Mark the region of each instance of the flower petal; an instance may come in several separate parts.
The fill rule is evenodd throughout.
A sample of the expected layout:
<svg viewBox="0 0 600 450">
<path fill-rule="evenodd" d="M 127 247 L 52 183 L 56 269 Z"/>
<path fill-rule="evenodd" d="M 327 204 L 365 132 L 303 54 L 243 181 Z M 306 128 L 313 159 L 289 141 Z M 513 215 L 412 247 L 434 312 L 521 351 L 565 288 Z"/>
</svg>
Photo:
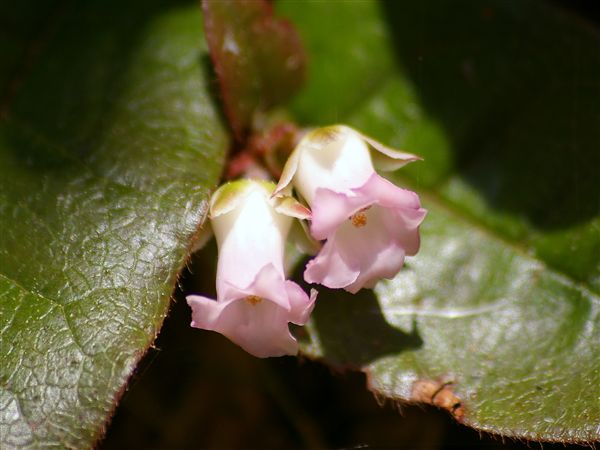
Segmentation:
<svg viewBox="0 0 600 450">
<path fill-rule="evenodd" d="M 266 300 L 253 304 L 243 298 L 225 302 L 217 301 L 198 296 L 188 296 L 187 300 L 192 310 L 192 326 L 221 333 L 249 353 L 261 358 L 274 356 L 293 355 L 297 353 L 298 345 L 295 339 L 289 331 L 287 312 L 275 303 Z"/>
<path fill-rule="evenodd" d="M 368 206 L 375 200 L 365 196 L 350 195 L 343 193 L 338 193 L 328 189 L 323 188 L 319 188 L 316 192 L 315 200 L 312 207 L 312 219 L 310 227 L 311 234 L 315 239 L 322 240 L 327 238 L 335 232 L 337 228 L 347 221 L 350 216 L 364 207 Z"/>
<path fill-rule="evenodd" d="M 312 206 L 318 188 L 324 188 L 337 192 L 345 193 L 364 184 L 374 171 L 368 146 L 356 133 L 345 127 L 332 126 L 315 130 L 305 136 L 295 151 L 299 154 L 293 179 L 294 186 L 307 203 Z"/>
<path fill-rule="evenodd" d="M 290 155 L 287 160 L 277 185 L 272 195 L 277 196 L 278 195 L 289 186 L 297 170 L 300 158 L 301 152 L 301 142 L 296 148 Z"/>
<path fill-rule="evenodd" d="M 420 245 L 419 227 L 428 212 L 422 208 L 415 209 L 409 208 L 389 208 L 389 213 L 385 215 L 383 219 L 385 224 L 386 231 L 389 235 L 394 237 L 395 242 L 399 244 L 403 249 L 406 255 L 414 255 L 418 252 Z"/>
<path fill-rule="evenodd" d="M 416 155 L 396 150 L 386 146 L 374 139 L 356 131 L 355 132 L 363 138 L 375 152 L 372 152 L 372 158 L 374 166 L 379 170 L 384 171 L 393 171 L 402 167 L 411 162 L 422 160 L 422 158 Z"/>
<path fill-rule="evenodd" d="M 373 263 L 368 267 L 361 270 L 359 275 L 355 281 L 344 288 L 351 293 L 355 293 L 364 288 L 373 288 L 378 281 L 382 279 L 388 279 L 392 278 L 399 272 L 403 265 L 405 252 L 402 247 L 394 243 L 390 243 L 389 246 L 380 249 Z"/>
<path fill-rule="evenodd" d="M 285 286 L 290 306 L 290 313 L 288 319 L 291 322 L 297 325 L 304 325 L 308 320 L 311 312 L 312 312 L 317 295 L 317 290 L 312 289 L 309 297 L 299 285 L 291 281 L 287 280 Z"/>
<path fill-rule="evenodd" d="M 399 211 L 374 204 L 369 210 L 364 212 L 358 227 L 350 221 L 346 221 L 328 238 L 319 254 L 307 264 L 304 276 L 307 282 L 322 284 L 331 288 L 344 288 L 350 292 L 355 293 L 363 287 L 372 287 L 379 279 L 393 277 L 402 267 L 406 253 L 403 245 L 405 240 L 412 250 L 418 246 L 418 233 L 416 229 L 406 233 L 406 236 L 400 236 L 404 231 L 398 217 L 402 217 L 403 210 Z"/>
<path fill-rule="evenodd" d="M 311 210 L 299 202 L 294 198 L 290 196 L 280 196 L 278 197 L 273 197 L 271 201 L 276 211 L 281 214 L 291 217 L 303 220 L 310 219 L 311 217 Z"/>
<path fill-rule="evenodd" d="M 382 177 L 377 176 L 371 178 L 367 184 L 361 189 L 367 197 L 376 197 L 376 204 L 385 209 L 389 212 L 382 216 L 385 232 L 388 234 L 403 248 L 406 255 L 413 255 L 418 252 L 420 244 L 419 230 L 418 228 L 426 216 L 427 211 L 421 207 L 419 198 L 417 194 L 409 190 L 403 189 L 396 186 Z"/>
<path fill-rule="evenodd" d="M 270 196 L 275 188 L 275 184 L 269 181 L 259 180 L 242 179 L 223 184 L 212 194 L 210 202 L 210 217 L 214 218 L 227 213 L 239 207 L 245 200 L 247 196 L 257 191 L 262 191 L 265 196 Z"/>
<path fill-rule="evenodd" d="M 418 209 L 421 207 L 418 195 L 414 192 L 397 186 L 388 180 L 374 173 L 364 185 L 354 191 L 357 195 L 361 195 L 375 199 L 379 205 L 390 208 L 401 208 Z"/>
<path fill-rule="evenodd" d="M 239 290 L 245 289 L 255 282 L 259 273 L 266 265 L 271 265 L 279 275 L 279 279 L 283 280 L 284 275 L 283 266 L 283 256 L 285 240 L 292 222 L 290 217 L 277 213 L 270 204 L 268 196 L 264 192 L 256 191 L 246 197 L 244 204 L 235 210 L 213 219 L 212 223 L 219 246 L 219 255 L 217 271 L 217 298 L 222 299 L 229 299 L 238 294 L 229 293 L 232 286 Z"/>
<path fill-rule="evenodd" d="M 267 264 L 258 272 L 250 284 L 242 287 L 226 281 L 220 285 L 218 296 L 219 301 L 225 302 L 248 296 L 256 296 L 262 298 L 266 298 L 277 304 L 286 310 L 290 311 L 290 305 L 287 299 L 287 294 L 284 283 L 285 281 L 282 273 L 271 264 Z"/>
<path fill-rule="evenodd" d="M 215 300 L 203 296 L 195 295 L 186 295 L 186 300 L 192 311 L 192 317 L 191 326 L 196 328 L 207 329 L 213 329 L 212 325 L 217 321 L 227 303 L 223 302 L 219 303 Z"/>
<path fill-rule="evenodd" d="M 320 284 L 334 289 L 343 288 L 355 282 L 359 274 L 359 270 L 352 265 L 352 261 L 349 261 L 343 257 L 339 247 L 335 241 L 335 237 L 331 237 L 325 244 L 316 257 L 310 260 L 307 264 L 303 275 L 306 282 Z"/>
<path fill-rule="evenodd" d="M 417 194 L 411 191 L 400 188 L 374 172 L 364 185 L 352 190 L 349 194 L 339 193 L 323 188 L 318 188 L 312 209 L 311 233 L 315 239 L 324 240 L 353 215 L 362 209 L 375 204 L 385 207 L 403 211 L 403 223 L 412 228 L 418 226 L 425 216 L 426 211 L 421 208 L 419 199 Z"/>
</svg>

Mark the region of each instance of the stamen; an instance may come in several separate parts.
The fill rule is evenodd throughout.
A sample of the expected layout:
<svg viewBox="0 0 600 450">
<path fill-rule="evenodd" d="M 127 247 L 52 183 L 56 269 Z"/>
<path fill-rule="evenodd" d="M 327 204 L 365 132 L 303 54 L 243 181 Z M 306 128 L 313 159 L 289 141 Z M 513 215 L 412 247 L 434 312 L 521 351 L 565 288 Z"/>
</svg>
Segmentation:
<svg viewBox="0 0 600 450">
<path fill-rule="evenodd" d="M 357 228 L 364 227 L 367 223 L 367 217 L 365 213 L 366 211 L 370 209 L 372 205 L 360 209 L 357 213 L 356 213 L 348 218 L 352 223 L 353 226 Z"/>
<path fill-rule="evenodd" d="M 361 211 L 359 211 L 350 217 L 353 226 L 357 228 L 364 227 L 367 223 L 367 217 L 365 213 Z"/>
<path fill-rule="evenodd" d="M 245 300 L 253 306 L 254 306 L 261 302 L 262 300 L 262 298 L 258 296 L 252 295 L 245 297 Z"/>
</svg>

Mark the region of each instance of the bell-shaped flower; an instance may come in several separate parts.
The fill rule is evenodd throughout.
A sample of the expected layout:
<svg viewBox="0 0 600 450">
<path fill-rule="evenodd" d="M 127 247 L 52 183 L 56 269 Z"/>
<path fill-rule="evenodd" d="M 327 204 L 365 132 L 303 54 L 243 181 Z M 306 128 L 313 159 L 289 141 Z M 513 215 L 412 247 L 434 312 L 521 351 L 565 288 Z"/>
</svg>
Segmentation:
<svg viewBox="0 0 600 450">
<path fill-rule="evenodd" d="M 219 252 L 216 282 L 217 300 L 195 295 L 187 295 L 187 301 L 192 310 L 192 327 L 220 332 L 251 354 L 260 357 L 278 356 L 297 353 L 298 343 L 290 332 L 288 322 L 301 325 L 306 323 L 314 305 L 316 291 L 312 291 L 310 297 L 295 283 L 285 279 L 283 262 L 285 242 L 294 218 L 306 218 L 311 214 L 306 208 L 291 198 L 272 198 L 274 183 L 251 180 L 240 180 L 226 184 L 218 189 L 211 198 L 210 213 L 211 226 L 216 237 Z"/>
<path fill-rule="evenodd" d="M 346 126 L 338 125 L 312 130 L 304 136 L 286 163 L 275 195 L 288 191 L 291 184 L 312 209 L 310 232 L 316 240 L 326 240 L 316 257 L 308 262 L 304 275 L 306 282 L 322 284 L 331 288 L 343 288 L 353 293 L 364 287 L 371 288 L 380 278 L 390 278 L 396 275 L 403 265 L 405 256 L 417 254 L 420 243 L 418 228 L 426 214 L 416 193 L 398 187 L 376 173 L 375 168 L 382 170 L 393 170 L 420 158 L 414 155 L 393 150 Z"/>
</svg>

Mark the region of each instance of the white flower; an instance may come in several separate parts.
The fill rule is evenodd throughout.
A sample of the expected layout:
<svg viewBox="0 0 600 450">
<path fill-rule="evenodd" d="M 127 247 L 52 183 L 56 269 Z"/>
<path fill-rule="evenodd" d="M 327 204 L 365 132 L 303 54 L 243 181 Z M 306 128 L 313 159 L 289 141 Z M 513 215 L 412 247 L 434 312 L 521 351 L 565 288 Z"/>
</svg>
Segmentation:
<svg viewBox="0 0 600 450">
<path fill-rule="evenodd" d="M 298 345 L 289 330 L 288 322 L 300 325 L 305 324 L 314 305 L 317 291 L 312 291 L 310 297 L 295 283 L 285 279 L 283 264 L 285 243 L 294 217 L 307 218 L 311 214 L 307 209 L 291 198 L 271 198 L 275 185 L 269 182 L 249 180 L 239 180 L 227 184 L 218 189 L 211 199 L 210 216 L 219 249 L 216 284 L 217 296 L 215 300 L 196 295 L 187 296 L 188 303 L 192 309 L 192 326 L 219 332 L 252 354 L 259 357 L 278 356 L 297 353 Z"/>
<path fill-rule="evenodd" d="M 301 141 L 287 162 L 275 194 L 283 192 L 291 183 L 312 209 L 311 234 L 315 239 L 327 241 L 315 258 L 308 263 L 304 275 L 306 282 L 319 283 L 332 288 L 343 288 L 353 293 L 364 287 L 371 288 L 379 279 L 394 277 L 403 265 L 405 255 L 414 255 L 419 249 L 419 226 L 426 214 L 416 193 L 396 186 L 376 173 L 375 166 L 383 170 L 393 170 L 420 158 L 414 155 L 393 150 L 346 126 L 338 125 L 310 131 Z"/>
</svg>

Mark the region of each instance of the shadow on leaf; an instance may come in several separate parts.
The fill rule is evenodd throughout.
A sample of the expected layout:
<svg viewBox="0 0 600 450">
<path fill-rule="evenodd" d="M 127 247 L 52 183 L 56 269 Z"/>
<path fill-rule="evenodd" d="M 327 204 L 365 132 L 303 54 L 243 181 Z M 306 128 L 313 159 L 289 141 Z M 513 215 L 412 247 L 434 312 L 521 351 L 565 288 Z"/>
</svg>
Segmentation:
<svg viewBox="0 0 600 450">
<path fill-rule="evenodd" d="M 385 320 L 378 301 L 372 290 L 363 289 L 357 294 L 351 294 L 342 290 L 335 290 L 319 287 L 319 296 L 316 307 L 312 316 L 313 325 L 318 335 L 322 349 L 327 357 L 328 361 L 339 365 L 359 368 L 387 355 L 397 354 L 406 350 L 416 349 L 422 346 L 423 342 L 414 324 L 410 334 L 393 327 Z M 305 339 L 300 335 L 301 342 Z"/>
</svg>

